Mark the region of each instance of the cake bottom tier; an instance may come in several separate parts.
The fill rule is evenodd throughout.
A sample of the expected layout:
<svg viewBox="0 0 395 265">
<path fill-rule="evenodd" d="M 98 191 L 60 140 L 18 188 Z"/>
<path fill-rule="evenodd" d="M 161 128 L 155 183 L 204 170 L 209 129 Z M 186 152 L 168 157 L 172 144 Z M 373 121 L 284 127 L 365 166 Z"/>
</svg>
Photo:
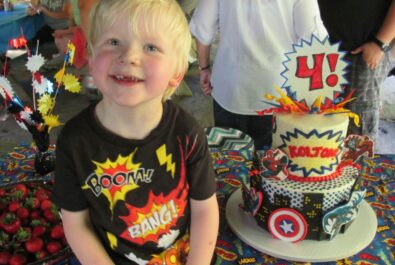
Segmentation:
<svg viewBox="0 0 395 265">
<path fill-rule="evenodd" d="M 328 239 L 329 235 L 324 232 L 322 222 L 324 215 L 335 208 L 348 202 L 350 198 L 351 193 L 355 188 L 359 173 L 358 167 L 347 165 L 340 168 L 341 176 L 333 180 L 320 182 L 299 182 L 286 179 L 281 181 L 271 178 L 266 178 L 259 175 L 252 176 L 251 181 L 251 187 L 258 193 L 262 193 L 262 200 L 261 205 L 254 216 L 259 226 L 267 230 L 274 236 L 278 238 L 287 240 L 289 238 L 293 242 L 305 239 L 322 240 Z M 340 233 L 344 232 L 348 225 L 344 225 L 340 230 Z M 288 222 L 289 218 L 294 220 L 294 223 Z"/>
</svg>

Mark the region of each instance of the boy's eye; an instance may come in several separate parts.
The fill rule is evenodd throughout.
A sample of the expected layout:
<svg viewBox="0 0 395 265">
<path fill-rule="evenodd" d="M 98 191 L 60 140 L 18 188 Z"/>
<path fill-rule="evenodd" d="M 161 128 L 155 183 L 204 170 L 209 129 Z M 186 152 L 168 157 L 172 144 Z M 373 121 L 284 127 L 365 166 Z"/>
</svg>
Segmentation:
<svg viewBox="0 0 395 265">
<path fill-rule="evenodd" d="M 149 52 L 155 52 L 159 50 L 158 47 L 154 46 L 156 45 L 151 44 L 147 44 L 145 45 L 144 46 L 144 50 L 148 51 Z"/>
<path fill-rule="evenodd" d="M 115 39 L 110 39 L 108 42 L 108 44 L 115 46 L 118 46 L 120 44 L 119 40 Z"/>
</svg>

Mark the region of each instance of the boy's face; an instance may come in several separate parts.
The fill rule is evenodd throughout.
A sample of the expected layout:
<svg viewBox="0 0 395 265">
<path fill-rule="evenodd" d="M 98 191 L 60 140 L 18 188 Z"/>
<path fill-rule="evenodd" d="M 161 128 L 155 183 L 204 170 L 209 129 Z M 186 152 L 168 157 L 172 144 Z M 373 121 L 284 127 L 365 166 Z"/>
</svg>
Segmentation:
<svg viewBox="0 0 395 265">
<path fill-rule="evenodd" d="M 96 85 L 103 95 L 104 100 L 109 100 L 121 106 L 133 107 L 142 105 L 152 107 L 151 103 L 161 103 L 162 97 L 164 92 L 169 86 L 176 87 L 181 81 L 182 75 L 177 76 L 174 72 L 176 55 L 172 47 L 171 38 L 164 38 L 158 34 L 154 36 L 148 36 L 145 34 L 137 35 L 130 32 L 125 22 L 127 20 L 120 17 L 113 26 L 107 28 L 99 38 L 93 48 L 93 53 L 89 61 L 90 71 L 94 79 Z M 162 33 L 160 28 L 157 32 Z"/>
</svg>

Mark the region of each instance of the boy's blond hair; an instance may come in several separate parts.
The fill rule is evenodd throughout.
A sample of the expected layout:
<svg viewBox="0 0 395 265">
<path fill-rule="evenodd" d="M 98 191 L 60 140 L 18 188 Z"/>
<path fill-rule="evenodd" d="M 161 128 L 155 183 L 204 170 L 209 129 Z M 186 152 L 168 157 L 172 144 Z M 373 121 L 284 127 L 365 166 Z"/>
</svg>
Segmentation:
<svg viewBox="0 0 395 265">
<path fill-rule="evenodd" d="M 191 36 L 186 17 L 176 0 L 99 0 L 91 11 L 89 25 L 87 40 L 90 51 L 93 54 L 93 48 L 100 36 L 104 32 L 115 23 L 116 19 L 121 16 L 129 18 L 129 21 L 125 21 L 125 26 L 129 28 L 134 34 L 147 33 L 150 35 L 167 34 L 163 37 L 169 38 L 173 42 L 173 46 L 176 52 L 175 76 L 182 75 L 185 73 L 188 67 L 188 61 L 191 44 Z M 176 88 L 169 87 L 164 94 L 165 99 L 169 98 L 175 91 Z"/>
</svg>

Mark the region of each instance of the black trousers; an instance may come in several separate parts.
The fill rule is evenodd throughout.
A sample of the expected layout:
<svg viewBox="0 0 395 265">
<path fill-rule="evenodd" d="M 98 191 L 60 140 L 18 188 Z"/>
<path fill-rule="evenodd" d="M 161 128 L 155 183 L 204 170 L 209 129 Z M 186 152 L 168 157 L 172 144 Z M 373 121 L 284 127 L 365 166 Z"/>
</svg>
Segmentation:
<svg viewBox="0 0 395 265">
<path fill-rule="evenodd" d="M 258 116 L 260 115 L 243 115 L 230 112 L 221 107 L 214 99 L 213 102 L 213 106 L 215 126 L 218 127 L 228 127 L 237 129 L 249 135 L 254 141 L 255 149 L 260 150 L 265 149 L 271 146 L 272 139 L 273 119 L 272 115 Z"/>
</svg>

